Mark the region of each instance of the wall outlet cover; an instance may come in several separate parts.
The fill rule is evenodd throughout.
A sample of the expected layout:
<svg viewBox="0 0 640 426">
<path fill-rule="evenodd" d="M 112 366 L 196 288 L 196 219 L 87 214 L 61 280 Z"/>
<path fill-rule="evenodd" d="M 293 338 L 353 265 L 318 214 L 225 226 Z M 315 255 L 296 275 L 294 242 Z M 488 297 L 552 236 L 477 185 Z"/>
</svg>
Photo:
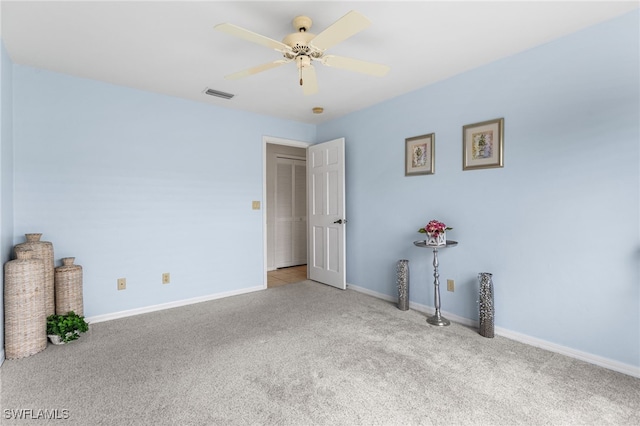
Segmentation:
<svg viewBox="0 0 640 426">
<path fill-rule="evenodd" d="M 454 292 L 455 284 L 454 285 L 454 280 L 450 279 L 448 279 L 447 282 L 447 290 L 451 292 Z"/>
</svg>

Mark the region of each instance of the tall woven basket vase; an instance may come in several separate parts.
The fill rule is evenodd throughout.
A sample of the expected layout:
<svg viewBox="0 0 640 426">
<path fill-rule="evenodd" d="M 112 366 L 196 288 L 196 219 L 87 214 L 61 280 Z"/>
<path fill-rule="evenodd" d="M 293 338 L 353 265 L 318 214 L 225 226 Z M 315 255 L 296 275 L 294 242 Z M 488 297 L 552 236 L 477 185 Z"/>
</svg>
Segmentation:
<svg viewBox="0 0 640 426">
<path fill-rule="evenodd" d="M 83 307 L 83 271 L 81 265 L 74 265 L 74 257 L 61 258 L 63 265 L 55 268 L 55 303 L 57 315 L 66 315 L 70 310 L 80 316 L 84 316 Z"/>
<path fill-rule="evenodd" d="M 10 359 L 23 358 L 37 353 L 45 349 L 47 345 L 46 326 L 46 318 L 44 306 L 44 265 L 42 260 L 33 258 L 33 251 L 25 250 L 17 253 L 17 259 L 5 263 L 4 274 L 4 286 L 5 358 Z"/>
<path fill-rule="evenodd" d="M 20 251 L 31 250 L 34 252 L 33 257 L 43 260 L 45 277 L 44 296 L 45 309 L 46 317 L 55 313 L 55 300 L 54 277 L 55 268 L 54 261 L 54 252 L 52 242 L 40 241 L 42 233 L 25 234 L 27 242 L 19 244 L 14 247 L 17 256 Z"/>
<path fill-rule="evenodd" d="M 397 272 L 396 278 L 398 291 L 398 309 L 405 311 L 409 309 L 409 260 L 402 259 L 397 262 L 396 272 Z"/>
<path fill-rule="evenodd" d="M 493 289 L 492 274 L 485 272 L 483 273 L 479 273 L 478 276 L 480 286 L 479 295 L 479 334 L 486 338 L 494 338 L 494 302 Z"/>
</svg>

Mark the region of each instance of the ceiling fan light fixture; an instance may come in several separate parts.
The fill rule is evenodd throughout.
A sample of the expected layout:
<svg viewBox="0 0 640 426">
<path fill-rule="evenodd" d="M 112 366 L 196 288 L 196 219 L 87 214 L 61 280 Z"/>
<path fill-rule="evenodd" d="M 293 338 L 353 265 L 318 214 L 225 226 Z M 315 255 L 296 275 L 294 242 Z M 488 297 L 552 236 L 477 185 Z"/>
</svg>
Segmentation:
<svg viewBox="0 0 640 426">
<path fill-rule="evenodd" d="M 323 107 L 313 107 L 312 110 L 313 113 L 316 114 L 322 114 L 324 111 Z"/>
<path fill-rule="evenodd" d="M 310 18 L 305 16 L 296 16 L 292 22 L 295 32 L 287 35 L 281 42 L 228 23 L 217 24 L 214 28 L 218 30 L 280 52 L 284 58 L 254 67 L 226 76 L 227 79 L 237 79 L 266 71 L 287 63 L 296 61 L 299 77 L 299 83 L 305 95 L 311 95 L 317 93 L 318 89 L 315 70 L 311 62 L 316 61 L 323 65 L 375 76 L 384 76 L 389 70 L 388 66 L 346 57 L 331 55 L 325 56 L 325 51 L 369 27 L 371 23 L 368 19 L 353 9 L 316 35 L 309 32 L 312 22 Z"/>
<path fill-rule="evenodd" d="M 225 99 L 230 99 L 234 97 L 236 95 L 228 93 L 208 88 L 206 88 L 204 93 L 212 96 L 219 97 Z"/>
</svg>

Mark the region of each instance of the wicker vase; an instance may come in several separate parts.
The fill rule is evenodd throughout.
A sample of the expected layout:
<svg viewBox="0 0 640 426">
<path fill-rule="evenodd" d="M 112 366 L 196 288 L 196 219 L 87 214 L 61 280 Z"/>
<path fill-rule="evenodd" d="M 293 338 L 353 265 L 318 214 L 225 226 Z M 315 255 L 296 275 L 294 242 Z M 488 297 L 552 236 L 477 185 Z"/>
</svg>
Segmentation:
<svg viewBox="0 0 640 426">
<path fill-rule="evenodd" d="M 46 320 L 44 298 L 44 265 L 42 260 L 33 258 L 33 251 L 25 250 L 17 252 L 17 259 L 6 263 L 4 271 L 4 287 L 5 357 L 9 359 L 23 358 L 37 353 L 45 349 L 47 345 L 46 328 Z"/>
<path fill-rule="evenodd" d="M 484 272 L 478 274 L 480 288 L 479 293 L 479 334 L 486 338 L 494 338 L 494 302 L 492 276 L 491 273 Z"/>
<path fill-rule="evenodd" d="M 405 311 L 409 309 L 409 261 L 405 259 L 402 259 L 398 261 L 396 270 L 397 272 L 398 303 L 398 309 Z"/>
<path fill-rule="evenodd" d="M 40 241 L 41 233 L 31 233 L 26 235 L 27 242 L 15 245 L 16 256 L 20 251 L 31 250 L 34 252 L 33 257 L 41 259 L 44 265 L 44 297 L 45 311 L 46 317 L 55 313 L 55 300 L 54 277 L 55 268 L 54 261 L 54 252 L 52 242 Z"/>
<path fill-rule="evenodd" d="M 70 310 L 80 316 L 84 316 L 83 307 L 83 272 L 82 267 L 74 264 L 75 257 L 62 258 L 63 265 L 55 268 L 55 309 L 57 315 L 66 315 Z"/>
</svg>

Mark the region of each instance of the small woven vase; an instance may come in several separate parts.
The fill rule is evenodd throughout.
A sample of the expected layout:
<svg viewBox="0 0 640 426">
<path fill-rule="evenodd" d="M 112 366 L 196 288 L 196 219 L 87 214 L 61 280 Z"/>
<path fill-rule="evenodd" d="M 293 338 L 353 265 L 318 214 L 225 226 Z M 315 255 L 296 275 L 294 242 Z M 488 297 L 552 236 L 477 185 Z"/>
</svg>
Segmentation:
<svg viewBox="0 0 640 426">
<path fill-rule="evenodd" d="M 5 358 L 10 359 L 19 359 L 35 354 L 45 349 L 47 345 L 46 328 L 46 320 L 44 298 L 44 266 L 42 260 L 33 258 L 33 251 L 25 250 L 17 252 L 17 259 L 6 263 L 4 271 L 4 288 Z"/>
<path fill-rule="evenodd" d="M 83 307 L 83 271 L 81 265 L 74 265 L 74 257 L 61 258 L 63 265 L 55 268 L 55 303 L 57 315 L 65 315 L 71 311 L 80 316 L 84 316 Z"/>
<path fill-rule="evenodd" d="M 17 256 L 20 251 L 31 250 L 34 252 L 33 257 L 41 259 L 44 265 L 44 295 L 45 311 L 46 317 L 55 313 L 55 300 L 54 277 L 55 268 L 54 261 L 54 252 L 52 242 L 40 241 L 41 233 L 25 234 L 27 240 L 25 243 L 17 244 L 14 248 Z"/>
</svg>

